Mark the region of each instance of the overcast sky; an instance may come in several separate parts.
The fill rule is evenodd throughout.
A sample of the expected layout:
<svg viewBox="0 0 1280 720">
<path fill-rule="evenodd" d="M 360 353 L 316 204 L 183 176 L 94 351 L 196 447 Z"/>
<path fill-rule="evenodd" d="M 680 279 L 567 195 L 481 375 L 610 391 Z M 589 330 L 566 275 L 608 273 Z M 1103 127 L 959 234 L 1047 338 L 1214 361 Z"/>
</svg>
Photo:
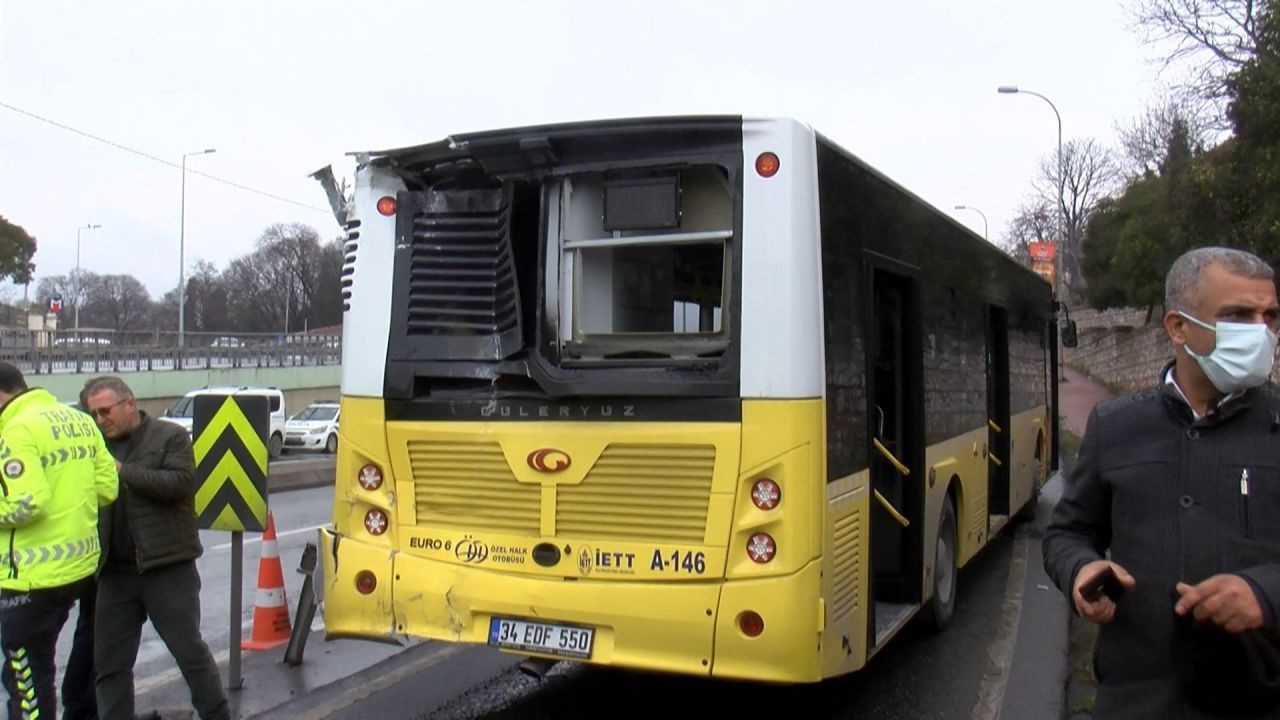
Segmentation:
<svg viewBox="0 0 1280 720">
<path fill-rule="evenodd" d="M 1054 150 L 1057 130 L 1051 107 L 1033 96 L 996 94 L 997 85 L 1013 83 L 1048 96 L 1061 112 L 1065 139 L 1092 136 L 1113 145 L 1116 121 L 1128 121 L 1152 100 L 1162 80 L 1149 60 L 1158 53 L 1129 28 L 1118 0 L 836 0 L 831 2 L 729 1 L 355 2 L 235 2 L 0 0 L 0 102 L 178 164 L 186 153 L 216 147 L 216 154 L 188 158 L 189 167 L 315 208 L 311 210 L 188 174 L 185 211 L 187 267 L 202 258 L 220 267 L 251 250 L 265 227 L 276 222 L 306 222 L 328 239 L 339 234 L 320 187 L 306 175 L 327 164 L 350 176 L 348 152 L 429 142 L 453 133 L 528 124 L 627 116 L 708 113 L 792 116 L 812 126 L 981 234 L 982 217 L 952 207 L 967 204 L 985 211 L 993 240 L 1001 235 L 1043 158 Z M 157 297 L 177 285 L 181 172 L 0 106 L 0 214 L 38 238 L 37 277 L 68 273 L 75 265 L 77 227 L 95 222 L 103 228 L 83 232 L 81 266 L 98 274 L 131 273 Z"/>
</svg>

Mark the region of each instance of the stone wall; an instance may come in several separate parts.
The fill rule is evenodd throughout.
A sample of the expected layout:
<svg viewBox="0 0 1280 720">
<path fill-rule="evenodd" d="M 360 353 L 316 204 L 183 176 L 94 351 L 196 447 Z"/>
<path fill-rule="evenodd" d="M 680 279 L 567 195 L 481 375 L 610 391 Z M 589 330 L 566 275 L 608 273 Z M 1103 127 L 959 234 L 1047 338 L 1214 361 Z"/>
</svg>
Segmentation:
<svg viewBox="0 0 1280 720">
<path fill-rule="evenodd" d="M 1064 362 L 1107 384 L 1114 389 L 1132 390 L 1154 384 L 1160 370 L 1173 356 L 1167 333 L 1159 322 L 1136 326 L 1121 324 L 1113 326 L 1097 325 L 1085 328 L 1077 319 L 1078 348 L 1064 348 Z"/>
<path fill-rule="evenodd" d="M 1160 369 L 1173 358 L 1173 349 L 1162 323 L 1163 313 L 1158 308 L 1149 323 L 1144 323 L 1147 313 L 1142 309 L 1115 309 L 1102 312 L 1089 309 L 1071 311 L 1071 319 L 1077 323 L 1078 348 L 1064 348 L 1064 362 L 1117 390 L 1133 390 L 1156 383 Z M 1273 369 L 1272 382 L 1280 383 L 1280 367 Z"/>
<path fill-rule="evenodd" d="M 1147 310 L 1140 308 L 1114 308 L 1101 311 L 1090 308 L 1072 308 L 1070 312 L 1070 319 L 1075 321 L 1078 329 L 1083 330 L 1087 328 L 1135 327 L 1140 327 L 1146 323 Z M 1163 311 L 1157 307 L 1152 313 L 1153 322 L 1159 323 L 1163 315 Z"/>
</svg>

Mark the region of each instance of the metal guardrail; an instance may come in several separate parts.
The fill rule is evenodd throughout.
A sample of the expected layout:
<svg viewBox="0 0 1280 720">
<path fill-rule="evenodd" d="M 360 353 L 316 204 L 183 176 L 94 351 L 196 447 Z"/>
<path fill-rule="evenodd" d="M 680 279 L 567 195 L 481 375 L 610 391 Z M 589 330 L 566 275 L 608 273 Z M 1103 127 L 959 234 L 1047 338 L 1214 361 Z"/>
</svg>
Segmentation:
<svg viewBox="0 0 1280 720">
<path fill-rule="evenodd" d="M 186 333 L 180 348 L 176 333 L 119 333 L 95 331 L 57 331 L 0 329 L 0 360 L 14 364 L 27 374 L 123 372 L 136 371 L 146 372 L 175 370 L 256 368 L 338 365 L 341 361 L 341 336 L 334 334 L 240 334 Z"/>
</svg>

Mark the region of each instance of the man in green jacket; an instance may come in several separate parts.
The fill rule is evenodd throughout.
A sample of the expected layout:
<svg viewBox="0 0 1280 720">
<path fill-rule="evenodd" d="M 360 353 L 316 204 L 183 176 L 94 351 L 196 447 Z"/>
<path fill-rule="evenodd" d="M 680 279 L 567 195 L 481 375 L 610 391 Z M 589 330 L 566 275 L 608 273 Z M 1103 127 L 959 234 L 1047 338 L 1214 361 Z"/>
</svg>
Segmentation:
<svg viewBox="0 0 1280 720">
<path fill-rule="evenodd" d="M 42 388 L 29 389 L 19 368 L 0 361 L 0 535 L 0 572 L 0 643 L 5 655 L 2 677 L 8 695 L 9 718 L 57 718 L 55 657 L 57 638 L 79 593 L 95 572 L 99 563 L 98 507 L 115 500 L 118 490 L 116 469 L 102 437 L 87 416 L 65 405 Z"/>
<path fill-rule="evenodd" d="M 192 702 L 202 720 L 227 720 L 230 711 L 216 663 L 200 633 L 199 591 L 200 581 L 195 561 L 202 553 L 193 501 L 198 488 L 192 445 L 186 430 L 175 424 L 154 420 L 138 409 L 132 390 L 122 379 L 111 376 L 92 379 L 83 390 L 88 409 L 102 431 L 120 474 L 120 498 L 104 518 L 105 560 L 98 586 L 94 634 L 94 662 L 97 672 L 97 705 L 101 720 L 134 720 L 133 669 L 143 623 L 148 617 L 170 651 L 190 689 Z"/>
</svg>

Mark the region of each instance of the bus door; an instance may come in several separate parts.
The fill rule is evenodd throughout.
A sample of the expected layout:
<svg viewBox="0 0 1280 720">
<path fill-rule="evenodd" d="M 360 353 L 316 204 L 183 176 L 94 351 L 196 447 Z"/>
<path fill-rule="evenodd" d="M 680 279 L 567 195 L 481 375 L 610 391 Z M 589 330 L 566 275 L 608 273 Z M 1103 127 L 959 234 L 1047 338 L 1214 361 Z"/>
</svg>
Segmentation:
<svg viewBox="0 0 1280 720">
<path fill-rule="evenodd" d="M 899 626 L 921 600 L 924 489 L 922 403 L 921 320 L 916 282 L 910 277 L 874 267 L 869 274 L 868 371 L 869 452 L 872 489 L 870 555 L 872 564 L 871 603 L 873 610 L 868 619 L 868 634 L 877 645 L 886 634 Z"/>
<path fill-rule="evenodd" d="M 988 534 L 998 531 L 998 526 L 1007 521 L 1010 511 L 1010 478 L 1011 450 L 1009 363 L 1007 310 L 989 305 L 987 314 L 986 357 L 987 429 L 988 507 Z"/>
</svg>

